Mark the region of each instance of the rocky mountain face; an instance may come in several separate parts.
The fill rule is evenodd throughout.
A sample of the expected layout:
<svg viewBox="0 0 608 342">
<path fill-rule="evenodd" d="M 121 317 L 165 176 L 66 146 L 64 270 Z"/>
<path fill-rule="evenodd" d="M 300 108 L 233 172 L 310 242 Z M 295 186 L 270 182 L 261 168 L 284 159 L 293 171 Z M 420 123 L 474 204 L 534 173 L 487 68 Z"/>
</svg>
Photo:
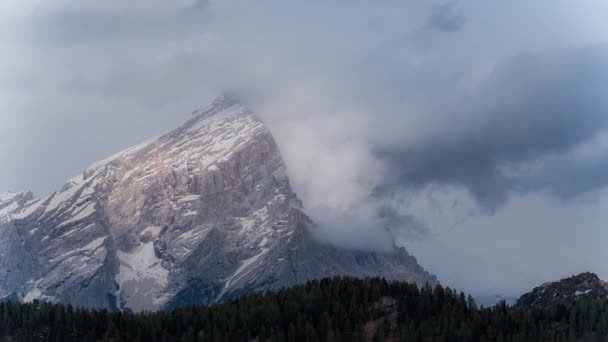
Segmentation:
<svg viewBox="0 0 608 342">
<path fill-rule="evenodd" d="M 29 205 L 33 199 L 33 194 L 30 192 L 16 192 L 18 193 L 6 192 L 4 193 L 0 192 L 0 223 L 7 223 L 10 219 L 10 215 L 17 212 L 21 211 L 25 207 Z"/>
<path fill-rule="evenodd" d="M 0 194 L 0 297 L 13 296 L 28 301 L 39 299 L 92 307 L 138 311 L 174 308 L 186 304 L 210 304 L 254 291 L 279 288 L 318 278 L 336 275 L 377 276 L 413 282 L 435 284 L 436 278 L 424 271 L 404 249 L 395 248 L 391 253 L 353 251 L 330 246 L 314 240 L 311 235 L 316 226 L 304 212 L 301 203 L 291 188 L 279 150 L 270 132 L 253 113 L 229 98 L 221 97 L 208 108 L 198 111 L 182 126 L 155 140 L 130 148 L 92 166 L 65 184 L 61 190 L 41 199 L 35 199 L 30 192 Z"/>
<path fill-rule="evenodd" d="M 601 280 L 596 274 L 590 273 L 583 273 L 578 275 L 563 279 L 559 281 L 546 283 L 540 286 L 535 288 L 530 292 L 525 294 L 518 300 L 517 305 L 525 308 L 542 307 L 563 303 L 570 303 L 580 299 L 597 300 L 608 300 L 608 283 Z"/>
</svg>

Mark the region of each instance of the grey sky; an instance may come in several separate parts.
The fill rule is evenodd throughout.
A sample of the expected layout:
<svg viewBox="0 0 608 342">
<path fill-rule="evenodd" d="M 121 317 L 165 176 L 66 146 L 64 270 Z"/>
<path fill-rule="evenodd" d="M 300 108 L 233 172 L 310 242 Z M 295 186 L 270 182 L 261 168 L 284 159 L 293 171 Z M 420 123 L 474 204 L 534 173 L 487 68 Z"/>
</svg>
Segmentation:
<svg viewBox="0 0 608 342">
<path fill-rule="evenodd" d="M 590 269 L 608 278 L 607 253 L 602 245 L 608 236 L 602 227 L 608 207 L 608 101 L 604 95 L 608 85 L 608 24 L 604 18 L 608 5 L 604 0 L 472 1 L 307 1 L 183 0 L 177 1 L 7 0 L 0 3 L 0 139 L 0 190 L 30 189 L 42 197 L 93 162 L 124 148 L 155 136 L 177 125 L 223 90 L 235 91 L 270 126 L 283 152 L 295 188 L 314 217 L 326 226 L 325 239 L 366 249 L 385 244 L 394 235 L 445 283 L 478 293 L 515 293 L 546 280 Z"/>
</svg>

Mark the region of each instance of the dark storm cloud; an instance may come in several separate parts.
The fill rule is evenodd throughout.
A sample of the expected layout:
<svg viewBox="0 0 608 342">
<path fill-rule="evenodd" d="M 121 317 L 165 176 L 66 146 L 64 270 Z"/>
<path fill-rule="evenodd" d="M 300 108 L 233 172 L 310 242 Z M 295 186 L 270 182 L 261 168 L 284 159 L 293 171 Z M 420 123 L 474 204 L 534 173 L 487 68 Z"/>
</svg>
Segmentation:
<svg viewBox="0 0 608 342">
<path fill-rule="evenodd" d="M 608 98 L 604 95 L 608 85 L 608 49 L 602 47 L 538 56 L 517 57 L 495 71 L 478 94 L 468 99 L 458 108 L 441 108 L 445 110 L 458 111 L 462 120 L 467 120 L 464 130 L 453 129 L 447 125 L 440 135 L 430 137 L 416 146 L 404 148 L 398 146 L 377 148 L 377 155 L 391 164 L 396 173 L 395 182 L 384 184 L 377 192 L 384 193 L 395 186 L 418 187 L 433 183 L 465 186 L 480 202 L 490 206 L 500 204 L 509 190 L 528 190 L 542 188 L 564 195 L 576 195 L 593 187 L 608 185 L 608 173 L 602 172 L 608 158 L 593 162 L 594 166 L 583 163 L 569 165 L 567 157 L 562 157 L 561 163 L 554 162 L 552 168 L 540 167 L 546 174 L 528 177 L 518 172 L 521 166 L 556 154 L 565 156 L 575 148 L 593 139 L 608 129 Z"/>
<path fill-rule="evenodd" d="M 406 216 L 393 207 L 388 205 L 384 205 L 379 208 L 377 215 L 385 229 L 389 231 L 396 236 L 402 236 L 412 240 L 419 239 L 429 234 L 430 230 L 422 224 L 412 215 L 406 214 Z"/>
<path fill-rule="evenodd" d="M 465 14 L 461 9 L 458 1 L 450 1 L 432 7 L 425 23 L 416 30 L 406 34 L 404 39 L 400 40 L 399 43 L 405 43 L 421 50 L 427 50 L 436 43 L 437 40 L 441 38 L 443 34 L 448 34 L 456 32 L 464 28 L 467 21 Z"/>
<path fill-rule="evenodd" d="M 452 32 L 460 29 L 466 24 L 466 18 L 463 12 L 458 8 L 458 1 L 451 1 L 446 3 L 436 6 L 432 11 L 428 24 L 428 28 L 446 32 Z"/>
</svg>

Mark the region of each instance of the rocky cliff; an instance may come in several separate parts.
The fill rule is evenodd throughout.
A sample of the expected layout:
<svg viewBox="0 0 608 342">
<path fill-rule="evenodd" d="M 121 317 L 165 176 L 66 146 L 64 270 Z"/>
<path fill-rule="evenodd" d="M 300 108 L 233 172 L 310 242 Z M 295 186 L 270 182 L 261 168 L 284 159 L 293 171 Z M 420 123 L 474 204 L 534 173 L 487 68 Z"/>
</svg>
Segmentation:
<svg viewBox="0 0 608 342">
<path fill-rule="evenodd" d="M 517 305 L 525 308 L 542 307 L 563 303 L 571 303 L 578 300 L 588 299 L 589 300 L 598 300 L 603 301 L 608 299 L 608 283 L 604 282 L 595 274 L 587 272 L 554 282 L 549 282 L 535 288 L 530 292 L 525 294 L 518 300 Z"/>
</svg>

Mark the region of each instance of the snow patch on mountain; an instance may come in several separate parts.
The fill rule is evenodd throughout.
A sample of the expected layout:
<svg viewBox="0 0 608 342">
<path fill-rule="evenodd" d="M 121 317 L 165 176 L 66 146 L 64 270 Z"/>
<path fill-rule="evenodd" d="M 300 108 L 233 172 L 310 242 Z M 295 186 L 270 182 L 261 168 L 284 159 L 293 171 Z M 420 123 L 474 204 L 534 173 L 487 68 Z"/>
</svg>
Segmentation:
<svg viewBox="0 0 608 342">
<path fill-rule="evenodd" d="M 12 218 L 20 220 L 30 216 L 31 215 L 39 208 L 40 208 L 43 202 L 41 199 L 35 199 L 32 201 L 30 201 L 26 203 L 23 210 L 12 215 Z"/>
<path fill-rule="evenodd" d="M 5 192 L 0 194 L 0 223 L 6 223 L 12 220 L 12 215 L 20 211 L 28 202 L 32 200 L 33 195 L 29 192 Z"/>
<path fill-rule="evenodd" d="M 234 283 L 236 283 L 245 276 L 253 270 L 256 262 L 266 254 L 268 253 L 269 249 L 263 247 L 259 253 L 249 258 L 242 261 L 241 264 L 233 274 L 226 279 L 224 287 L 222 291 L 218 296 L 218 299 L 222 297 L 231 287 Z"/>
<path fill-rule="evenodd" d="M 88 217 L 96 212 L 95 209 L 95 203 L 88 203 L 87 205 L 73 213 L 73 216 L 68 219 L 67 220 L 62 222 L 58 227 L 60 227 L 68 225 L 82 220 Z"/>
<path fill-rule="evenodd" d="M 41 290 L 36 287 L 36 288 L 33 289 L 24 296 L 23 301 L 26 303 L 30 303 L 34 301 L 35 300 L 40 298 L 42 294 Z"/>
<path fill-rule="evenodd" d="M 151 241 L 142 244 L 134 250 L 128 253 L 120 251 L 117 252 L 120 263 L 119 273 L 116 276 L 116 281 L 119 286 L 119 294 L 124 300 L 127 307 L 135 311 L 152 310 L 157 307 L 149 300 L 156 299 L 161 296 L 161 290 L 167 285 L 168 281 L 169 271 L 162 266 L 162 260 L 157 257 L 154 248 L 154 243 Z"/>
</svg>

